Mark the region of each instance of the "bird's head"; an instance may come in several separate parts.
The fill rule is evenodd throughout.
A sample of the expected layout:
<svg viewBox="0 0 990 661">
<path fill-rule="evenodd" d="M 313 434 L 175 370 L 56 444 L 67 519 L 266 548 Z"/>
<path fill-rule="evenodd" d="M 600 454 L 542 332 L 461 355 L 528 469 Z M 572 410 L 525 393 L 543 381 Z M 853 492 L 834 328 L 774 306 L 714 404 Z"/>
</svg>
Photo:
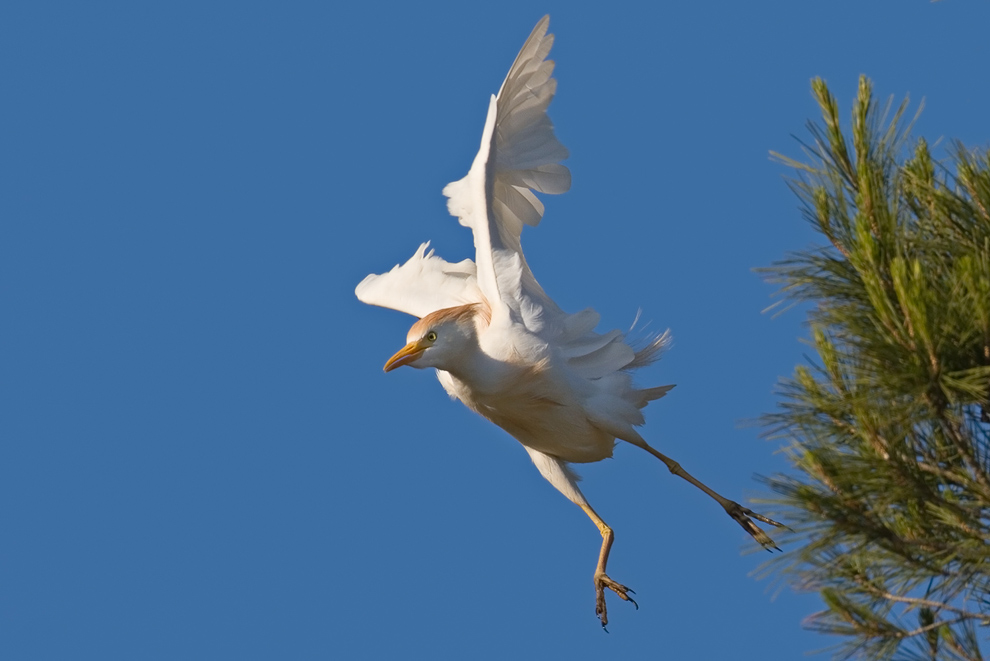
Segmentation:
<svg viewBox="0 0 990 661">
<path fill-rule="evenodd" d="M 476 318 L 481 312 L 477 304 L 438 310 L 429 314 L 413 324 L 407 336 L 407 344 L 388 360 L 383 368 L 385 372 L 407 365 L 420 369 L 430 367 L 449 369 L 473 347 L 477 348 L 477 333 Z"/>
</svg>

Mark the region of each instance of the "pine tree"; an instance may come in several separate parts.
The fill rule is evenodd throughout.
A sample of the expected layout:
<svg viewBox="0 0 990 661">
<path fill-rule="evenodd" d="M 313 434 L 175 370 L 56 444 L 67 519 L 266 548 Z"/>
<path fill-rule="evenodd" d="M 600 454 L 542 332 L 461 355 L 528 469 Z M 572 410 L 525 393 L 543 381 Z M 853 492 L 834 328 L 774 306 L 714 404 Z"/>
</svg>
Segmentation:
<svg viewBox="0 0 990 661">
<path fill-rule="evenodd" d="M 874 102 L 871 83 L 863 77 L 853 106 L 850 141 L 841 127 L 837 102 L 822 80 L 813 80 L 813 93 L 822 110 L 823 124 L 809 124 L 813 141 L 804 145 L 805 162 L 778 157 L 797 172 L 790 185 L 802 202 L 805 217 L 827 240 L 827 246 L 794 254 L 765 270 L 770 280 L 782 285 L 783 301 L 805 305 L 816 355 L 783 383 L 780 409 L 766 419 L 772 433 L 786 439 L 795 474 L 767 478 L 800 546 L 782 558 L 781 574 L 801 589 L 818 591 L 826 608 L 807 619 L 810 629 L 840 636 L 836 655 L 873 659 L 983 659 L 990 625 L 990 212 L 990 152 L 972 152 L 956 144 L 942 163 L 935 161 L 925 140 L 911 138 L 905 102 L 895 107 Z"/>
</svg>

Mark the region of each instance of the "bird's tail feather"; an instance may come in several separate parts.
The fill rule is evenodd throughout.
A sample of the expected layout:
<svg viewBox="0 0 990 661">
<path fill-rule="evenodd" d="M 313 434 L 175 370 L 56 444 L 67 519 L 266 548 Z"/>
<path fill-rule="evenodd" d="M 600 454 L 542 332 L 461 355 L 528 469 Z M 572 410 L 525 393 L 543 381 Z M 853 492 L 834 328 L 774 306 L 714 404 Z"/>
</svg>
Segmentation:
<svg viewBox="0 0 990 661">
<path fill-rule="evenodd" d="M 635 369 L 647 366 L 659 360 L 662 354 L 670 346 L 672 339 L 669 329 L 660 334 L 656 334 L 646 339 L 645 343 L 635 349 L 635 358 L 624 368 L 628 370 Z M 662 394 L 650 399 L 655 399 L 663 394 Z"/>
</svg>

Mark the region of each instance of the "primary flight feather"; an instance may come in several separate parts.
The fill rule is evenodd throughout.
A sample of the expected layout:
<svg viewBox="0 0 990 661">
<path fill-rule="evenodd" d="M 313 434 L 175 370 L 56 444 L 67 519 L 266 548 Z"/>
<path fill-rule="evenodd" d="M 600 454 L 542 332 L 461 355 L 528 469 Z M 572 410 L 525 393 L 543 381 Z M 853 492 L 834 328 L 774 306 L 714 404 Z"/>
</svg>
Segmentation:
<svg viewBox="0 0 990 661">
<path fill-rule="evenodd" d="M 645 423 L 641 408 L 665 395 L 673 386 L 640 388 L 633 384 L 631 372 L 656 360 L 668 342 L 668 333 L 654 336 L 636 350 L 618 329 L 601 334 L 594 331 L 601 317 L 591 308 L 574 314 L 564 313 L 542 289 L 525 260 L 520 241 L 523 225 L 536 226 L 545 210 L 535 193 L 563 194 L 570 188 L 570 171 L 560 163 L 569 153 L 557 139 L 546 111 L 556 90 L 552 61 L 546 59 L 553 43 L 547 15 L 536 26 L 519 53 L 497 95 L 492 95 L 478 153 L 465 177 L 444 187 L 450 213 L 474 233 L 475 261 L 445 262 L 423 244 L 406 263 L 380 275 L 368 275 L 355 289 L 362 302 L 406 312 L 419 318 L 407 333 L 407 344 L 386 362 L 385 372 L 406 365 L 417 368 L 434 367 L 446 392 L 512 435 L 524 446 L 540 473 L 570 500 L 583 508 L 604 537 L 595 573 L 596 611 L 603 626 L 608 623 L 604 592 L 606 587 L 628 602 L 631 590 L 607 577 L 606 568 L 613 532 L 586 501 L 568 464 L 594 462 L 611 456 L 617 438 L 638 446 L 664 462 L 669 470 L 706 492 L 766 548 L 774 547 L 772 540 L 752 520 L 781 525 L 715 493 L 645 441 L 634 428 Z"/>
</svg>

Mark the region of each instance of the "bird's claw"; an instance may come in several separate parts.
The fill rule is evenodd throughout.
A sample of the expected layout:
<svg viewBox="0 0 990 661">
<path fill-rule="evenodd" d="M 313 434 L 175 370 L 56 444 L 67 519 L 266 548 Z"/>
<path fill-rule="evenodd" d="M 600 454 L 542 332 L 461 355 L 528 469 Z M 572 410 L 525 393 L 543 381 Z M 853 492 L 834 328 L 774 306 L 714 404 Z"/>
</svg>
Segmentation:
<svg viewBox="0 0 990 661">
<path fill-rule="evenodd" d="M 600 620 L 604 631 L 608 632 L 606 626 L 608 622 L 604 588 L 609 589 L 616 593 L 622 600 L 631 602 L 638 611 L 638 603 L 628 594 L 635 594 L 635 592 L 629 588 L 616 582 L 603 573 L 596 575 L 594 580 L 596 592 L 596 614 Z"/>
<path fill-rule="evenodd" d="M 752 518 L 772 526 L 790 529 L 787 526 L 765 516 L 757 513 L 734 502 L 730 501 L 730 504 L 725 507 L 726 512 L 748 533 L 767 550 L 771 552 L 774 550 L 781 551 L 770 536 L 755 524 Z"/>
</svg>

